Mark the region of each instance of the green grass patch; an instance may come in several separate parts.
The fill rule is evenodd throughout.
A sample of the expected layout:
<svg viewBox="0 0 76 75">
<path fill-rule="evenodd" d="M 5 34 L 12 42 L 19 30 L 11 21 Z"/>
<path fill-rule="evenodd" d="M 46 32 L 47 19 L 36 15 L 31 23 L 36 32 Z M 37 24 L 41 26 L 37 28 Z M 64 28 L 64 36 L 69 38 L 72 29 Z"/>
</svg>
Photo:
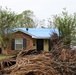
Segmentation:
<svg viewBox="0 0 76 75">
<path fill-rule="evenodd" d="M 0 60 L 7 58 L 9 58 L 13 56 L 1 55 L 0 56 Z"/>
</svg>

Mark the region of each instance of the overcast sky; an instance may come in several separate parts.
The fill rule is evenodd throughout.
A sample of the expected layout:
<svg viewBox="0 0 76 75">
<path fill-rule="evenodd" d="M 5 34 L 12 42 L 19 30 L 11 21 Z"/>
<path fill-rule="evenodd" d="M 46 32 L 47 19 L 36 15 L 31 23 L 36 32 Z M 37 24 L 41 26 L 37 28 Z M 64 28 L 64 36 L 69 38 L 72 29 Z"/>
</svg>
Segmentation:
<svg viewBox="0 0 76 75">
<path fill-rule="evenodd" d="M 65 8 L 66 6 L 66 8 L 69 13 L 73 13 L 76 12 L 76 0 L 0 0 L 0 6 L 4 7 L 3 8 L 7 6 L 9 8 L 11 8 L 11 10 L 17 12 L 15 13 L 20 13 L 25 10 L 29 10 L 33 11 L 37 18 L 38 17 L 40 19 L 46 19 L 50 18 L 54 13 L 54 15 L 62 12 L 63 8 Z"/>
</svg>

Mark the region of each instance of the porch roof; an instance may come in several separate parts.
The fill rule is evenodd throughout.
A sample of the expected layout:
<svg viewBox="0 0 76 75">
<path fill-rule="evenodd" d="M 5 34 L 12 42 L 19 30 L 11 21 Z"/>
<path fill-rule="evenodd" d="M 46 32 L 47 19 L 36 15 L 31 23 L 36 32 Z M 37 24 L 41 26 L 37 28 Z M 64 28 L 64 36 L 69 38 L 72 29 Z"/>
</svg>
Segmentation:
<svg viewBox="0 0 76 75">
<path fill-rule="evenodd" d="M 14 32 L 20 31 L 29 35 L 33 37 L 31 38 L 35 38 L 39 39 L 37 38 L 42 39 L 49 39 L 52 35 L 54 32 L 58 34 L 59 35 L 58 29 L 52 28 L 27 28 L 29 29 L 25 28 L 14 28 Z"/>
</svg>

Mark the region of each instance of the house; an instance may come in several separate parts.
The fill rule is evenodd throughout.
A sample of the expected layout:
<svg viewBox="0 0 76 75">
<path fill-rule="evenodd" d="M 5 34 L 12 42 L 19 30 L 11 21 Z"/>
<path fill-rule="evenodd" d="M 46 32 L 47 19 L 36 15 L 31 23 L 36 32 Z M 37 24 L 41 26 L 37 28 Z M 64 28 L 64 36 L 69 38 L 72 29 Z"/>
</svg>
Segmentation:
<svg viewBox="0 0 76 75">
<path fill-rule="evenodd" d="M 9 42 L 9 46 L 7 50 L 7 53 L 10 54 L 14 54 L 22 50 L 26 50 L 35 49 L 38 51 L 44 50 L 44 51 L 48 52 L 50 49 L 49 41 L 51 36 L 52 36 L 53 32 L 56 32 L 58 35 L 58 30 L 57 29 L 49 28 L 17 28 L 13 29 L 13 32 L 11 36 L 11 41 Z"/>
</svg>

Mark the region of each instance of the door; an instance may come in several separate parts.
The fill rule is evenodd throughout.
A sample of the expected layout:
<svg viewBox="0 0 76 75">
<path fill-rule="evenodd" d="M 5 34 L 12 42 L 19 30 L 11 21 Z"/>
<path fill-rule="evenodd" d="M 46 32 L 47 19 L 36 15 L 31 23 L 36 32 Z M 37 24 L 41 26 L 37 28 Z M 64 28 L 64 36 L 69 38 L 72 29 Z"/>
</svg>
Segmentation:
<svg viewBox="0 0 76 75">
<path fill-rule="evenodd" d="M 38 39 L 36 40 L 37 44 L 37 51 L 42 51 L 44 47 L 44 43 L 43 39 Z"/>
</svg>

